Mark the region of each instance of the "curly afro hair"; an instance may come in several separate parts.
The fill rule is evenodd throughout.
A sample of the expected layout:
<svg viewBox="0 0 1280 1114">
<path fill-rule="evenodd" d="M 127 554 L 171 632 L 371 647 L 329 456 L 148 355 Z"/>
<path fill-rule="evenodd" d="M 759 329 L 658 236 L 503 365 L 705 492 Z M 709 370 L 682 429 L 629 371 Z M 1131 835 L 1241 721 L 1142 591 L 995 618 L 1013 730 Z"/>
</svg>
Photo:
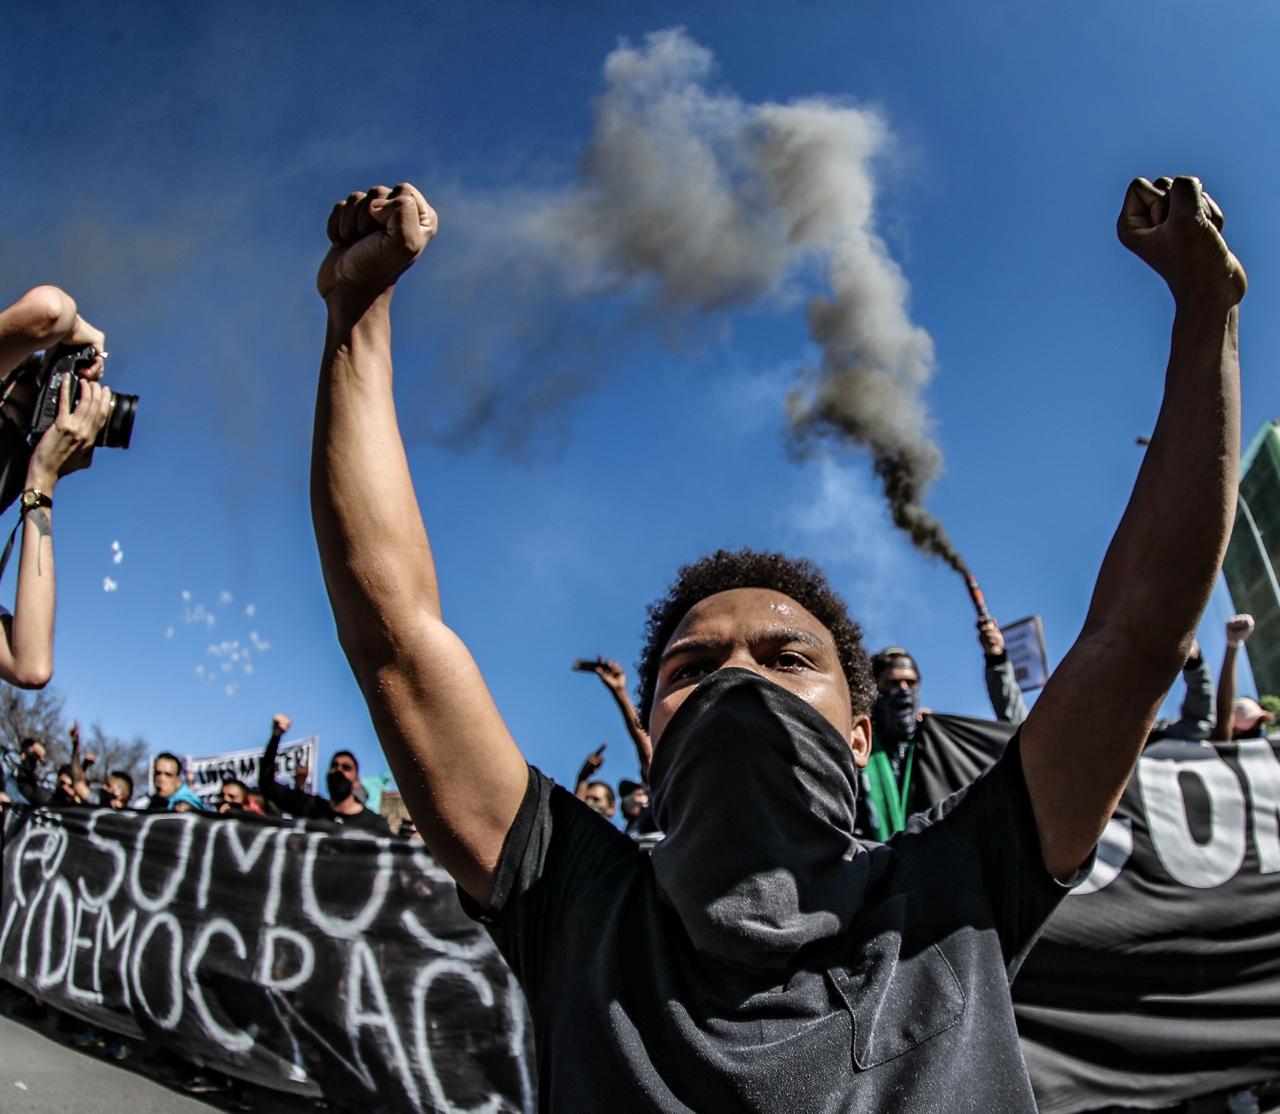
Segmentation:
<svg viewBox="0 0 1280 1114">
<path fill-rule="evenodd" d="M 703 599 L 724 591 L 746 588 L 763 588 L 780 592 L 803 606 L 830 631 L 847 681 L 854 715 L 867 713 L 876 694 L 868 656 L 863 644 L 860 626 L 849 617 L 844 601 L 832 589 L 824 573 L 810 560 L 744 548 L 734 551 L 720 550 L 680 568 L 665 595 L 648 606 L 644 643 L 637 666 L 639 681 L 639 713 L 642 722 L 647 724 L 654 699 L 659 663 L 664 649 L 684 616 Z"/>
</svg>

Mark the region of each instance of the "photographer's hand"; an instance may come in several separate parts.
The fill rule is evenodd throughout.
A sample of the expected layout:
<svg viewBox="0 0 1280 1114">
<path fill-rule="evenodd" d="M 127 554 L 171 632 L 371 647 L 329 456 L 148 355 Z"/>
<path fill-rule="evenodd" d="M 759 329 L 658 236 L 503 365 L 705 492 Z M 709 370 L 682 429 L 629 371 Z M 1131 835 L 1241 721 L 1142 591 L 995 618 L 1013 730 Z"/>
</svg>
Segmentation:
<svg viewBox="0 0 1280 1114">
<path fill-rule="evenodd" d="M 107 354 L 105 347 L 105 334 L 87 322 L 77 313 L 70 331 L 60 340 L 61 344 L 79 347 L 92 344 L 98 355 L 92 364 L 77 371 L 81 378 L 92 381 L 100 380 L 103 374 L 105 358 Z"/>
<path fill-rule="evenodd" d="M 42 688 L 52 675 L 55 587 L 52 541 L 52 506 L 46 503 L 24 512 L 22 520 L 22 542 L 14 615 L 3 620 L 0 648 L 0 679 L 21 688 Z M 94 444 L 110 413 L 110 390 L 95 381 L 82 382 L 80 398 L 74 410 L 70 406 L 71 376 L 61 383 L 58 417 L 37 443 L 28 468 L 25 485 L 49 498 L 60 477 L 89 464 Z"/>
<path fill-rule="evenodd" d="M 63 379 L 60 390 L 58 417 L 37 443 L 28 468 L 27 486 L 50 495 L 59 478 L 91 464 L 93 448 L 109 416 L 111 394 L 109 388 L 91 380 L 81 383 L 80 397 L 74 410 L 70 409 L 70 392 L 73 380 L 69 375 Z"/>
</svg>

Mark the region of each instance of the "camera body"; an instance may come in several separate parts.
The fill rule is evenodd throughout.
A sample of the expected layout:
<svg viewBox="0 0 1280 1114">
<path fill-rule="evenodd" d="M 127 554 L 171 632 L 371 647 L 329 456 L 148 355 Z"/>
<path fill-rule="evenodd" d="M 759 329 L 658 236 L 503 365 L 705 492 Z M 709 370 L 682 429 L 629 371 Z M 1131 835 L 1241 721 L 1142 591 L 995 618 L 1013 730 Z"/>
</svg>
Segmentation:
<svg viewBox="0 0 1280 1114">
<path fill-rule="evenodd" d="M 29 438 L 32 447 L 54 423 L 58 417 L 60 394 L 64 377 L 71 376 L 70 406 L 73 411 L 78 403 L 81 391 L 80 371 L 92 365 L 97 358 L 97 351 L 91 344 L 81 347 L 59 346 L 47 352 L 41 371 L 41 386 L 32 410 Z M 96 444 L 103 447 L 129 448 L 139 396 L 112 392 L 110 413 Z"/>
</svg>

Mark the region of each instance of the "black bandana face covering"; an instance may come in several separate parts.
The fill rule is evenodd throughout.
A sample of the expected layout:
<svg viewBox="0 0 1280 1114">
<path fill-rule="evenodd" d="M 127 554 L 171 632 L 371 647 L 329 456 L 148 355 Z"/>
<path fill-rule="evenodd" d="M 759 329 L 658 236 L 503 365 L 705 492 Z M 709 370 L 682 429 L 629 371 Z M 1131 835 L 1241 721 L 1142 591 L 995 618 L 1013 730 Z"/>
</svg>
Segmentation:
<svg viewBox="0 0 1280 1114">
<path fill-rule="evenodd" d="M 849 744 L 819 712 L 795 695 L 747 670 L 723 669 L 704 680 L 673 716 L 656 750 L 650 772 L 656 821 L 667 836 L 651 853 L 659 893 L 678 914 L 698 951 L 751 969 L 784 967 L 799 948 L 843 934 L 858 914 L 868 885 L 881 864 L 852 837 L 858 776 Z"/>
<path fill-rule="evenodd" d="M 893 742 L 904 742 L 913 736 L 918 724 L 919 690 L 914 686 L 896 688 L 887 693 L 880 693 L 874 702 L 871 713 L 875 729 L 885 740 Z"/>
<path fill-rule="evenodd" d="M 353 796 L 354 790 L 353 783 L 340 771 L 329 771 L 326 777 L 326 784 L 330 799 L 333 803 L 339 803 Z"/>
</svg>

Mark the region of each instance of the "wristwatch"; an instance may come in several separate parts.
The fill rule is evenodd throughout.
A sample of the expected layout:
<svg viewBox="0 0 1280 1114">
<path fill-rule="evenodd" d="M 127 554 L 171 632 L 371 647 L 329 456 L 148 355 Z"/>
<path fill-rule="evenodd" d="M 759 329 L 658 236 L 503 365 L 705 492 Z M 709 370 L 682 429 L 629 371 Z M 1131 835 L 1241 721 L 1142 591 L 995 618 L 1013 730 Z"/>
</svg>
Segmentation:
<svg viewBox="0 0 1280 1114">
<path fill-rule="evenodd" d="M 52 507 L 52 500 L 50 496 L 35 488 L 24 489 L 21 495 L 21 515 L 24 516 L 29 512 L 39 507 Z"/>
</svg>

